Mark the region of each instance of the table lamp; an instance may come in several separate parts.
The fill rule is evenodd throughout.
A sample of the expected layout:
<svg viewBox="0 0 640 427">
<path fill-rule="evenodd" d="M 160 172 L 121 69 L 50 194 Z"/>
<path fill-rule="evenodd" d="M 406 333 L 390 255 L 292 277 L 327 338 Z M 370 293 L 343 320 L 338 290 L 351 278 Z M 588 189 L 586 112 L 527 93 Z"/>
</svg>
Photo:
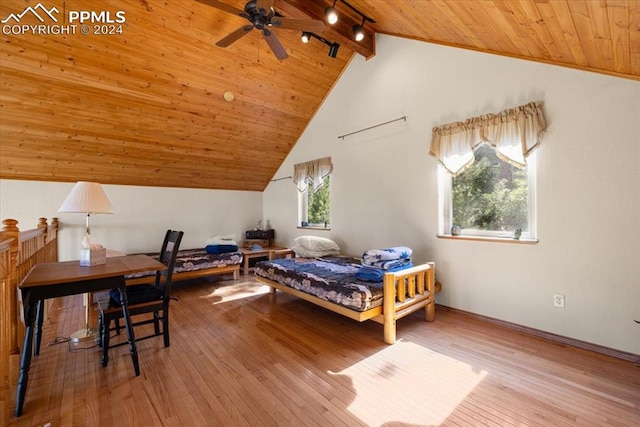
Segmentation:
<svg viewBox="0 0 640 427">
<path fill-rule="evenodd" d="M 86 214 L 86 235 L 90 236 L 90 217 L 92 214 L 105 213 L 111 214 L 113 211 L 109 200 L 100 184 L 95 182 L 78 181 L 75 185 L 62 204 L 58 211 L 62 213 L 82 213 Z M 88 294 L 85 294 L 85 328 L 74 333 L 69 337 L 73 343 L 97 338 L 97 330 L 89 327 L 89 301 Z"/>
</svg>

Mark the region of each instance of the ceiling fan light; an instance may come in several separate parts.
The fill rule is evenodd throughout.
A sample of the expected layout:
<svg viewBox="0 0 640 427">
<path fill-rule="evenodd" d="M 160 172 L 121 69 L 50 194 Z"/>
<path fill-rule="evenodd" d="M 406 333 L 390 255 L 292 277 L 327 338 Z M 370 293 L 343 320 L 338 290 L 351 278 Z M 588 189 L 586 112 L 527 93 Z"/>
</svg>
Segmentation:
<svg viewBox="0 0 640 427">
<path fill-rule="evenodd" d="M 354 39 L 359 42 L 363 40 L 365 36 L 362 25 L 354 25 L 353 28 Z"/>
<path fill-rule="evenodd" d="M 310 39 L 310 34 L 307 32 L 303 32 L 301 37 L 301 41 L 306 44 L 307 43 L 309 43 Z"/>
<path fill-rule="evenodd" d="M 335 7 L 331 6 L 326 8 L 324 12 L 327 23 L 331 25 L 335 24 L 338 20 L 338 15 L 336 10 Z"/>
</svg>

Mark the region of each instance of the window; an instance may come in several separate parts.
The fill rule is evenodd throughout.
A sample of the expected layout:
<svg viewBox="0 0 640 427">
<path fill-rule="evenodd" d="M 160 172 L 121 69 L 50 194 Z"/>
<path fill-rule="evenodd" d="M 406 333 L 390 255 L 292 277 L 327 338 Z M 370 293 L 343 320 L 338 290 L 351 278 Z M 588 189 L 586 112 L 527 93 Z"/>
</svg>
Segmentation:
<svg viewBox="0 0 640 427">
<path fill-rule="evenodd" d="M 441 234 L 452 234 L 452 227 L 459 227 L 460 235 L 494 237 L 513 237 L 516 230 L 520 229 L 522 239 L 535 239 L 535 173 L 536 165 L 534 153 L 528 156 L 526 169 L 520 169 L 500 159 L 493 148 L 486 144 L 483 144 L 474 151 L 474 163 L 454 178 L 440 166 L 441 222 Z"/>
<path fill-rule="evenodd" d="M 329 228 L 330 224 L 330 176 L 328 175 L 323 178 L 323 185 L 314 192 L 312 183 L 309 182 L 307 188 L 304 192 L 299 192 L 299 224 L 303 226 Z"/>
<path fill-rule="evenodd" d="M 532 102 L 512 109 L 504 110 L 496 114 L 487 114 L 433 128 L 430 152 L 439 162 L 439 225 L 441 234 L 499 237 L 512 237 L 536 240 L 535 219 L 535 180 L 536 165 L 533 150 L 537 147 L 546 128 L 546 122 L 540 103 Z"/>
<path fill-rule="evenodd" d="M 293 179 L 299 193 L 298 200 L 298 226 L 329 228 L 330 220 L 330 174 L 333 170 L 333 166 L 330 157 L 327 157 L 293 165 L 294 171 Z"/>
</svg>

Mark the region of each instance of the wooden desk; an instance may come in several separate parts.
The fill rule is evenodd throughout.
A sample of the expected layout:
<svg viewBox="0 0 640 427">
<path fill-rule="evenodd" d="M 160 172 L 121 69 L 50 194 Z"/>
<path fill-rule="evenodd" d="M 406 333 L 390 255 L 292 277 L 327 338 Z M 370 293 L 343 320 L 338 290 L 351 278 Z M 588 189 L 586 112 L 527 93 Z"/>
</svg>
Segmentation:
<svg viewBox="0 0 640 427">
<path fill-rule="evenodd" d="M 252 250 L 249 248 L 240 248 L 239 250 L 243 255 L 243 274 L 249 274 L 249 260 L 255 258 L 263 257 L 268 259 L 271 251 L 278 251 L 286 249 L 281 247 L 264 247 L 259 250 Z"/>
<path fill-rule="evenodd" d="M 29 370 L 31 361 L 33 346 L 34 325 L 37 312 L 42 310 L 42 306 L 45 299 L 117 288 L 121 291 L 122 306 L 131 356 L 133 361 L 135 375 L 139 376 L 139 366 L 135 339 L 127 305 L 127 297 L 125 289 L 125 275 L 145 271 L 157 271 L 166 269 L 165 265 L 147 255 L 130 255 L 119 257 L 107 258 L 106 264 L 91 266 L 81 266 L 77 260 L 64 262 L 42 263 L 36 264 L 27 275 L 19 286 L 22 296 L 24 306 L 26 330 L 22 350 L 16 402 L 16 417 L 21 416 L 27 388 Z"/>
</svg>

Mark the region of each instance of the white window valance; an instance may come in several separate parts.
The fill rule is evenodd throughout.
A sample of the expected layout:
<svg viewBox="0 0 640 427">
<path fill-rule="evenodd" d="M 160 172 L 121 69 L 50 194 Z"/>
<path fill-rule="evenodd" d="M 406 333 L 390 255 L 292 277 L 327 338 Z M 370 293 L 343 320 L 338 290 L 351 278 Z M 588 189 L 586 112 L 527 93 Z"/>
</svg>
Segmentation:
<svg viewBox="0 0 640 427">
<path fill-rule="evenodd" d="M 546 124 L 540 103 L 532 102 L 512 109 L 508 109 L 496 114 L 488 114 L 466 119 L 464 122 L 454 122 L 433 128 L 430 152 L 451 175 L 456 176 L 473 163 L 474 159 L 473 151 L 483 143 L 491 145 L 501 159 L 520 168 L 526 168 L 526 157 L 539 143 Z"/>
<path fill-rule="evenodd" d="M 312 188 L 315 193 L 323 184 L 323 179 L 332 172 L 333 168 L 331 157 L 326 157 L 294 165 L 294 171 L 293 180 L 299 192 L 303 192 L 307 190 L 308 184 L 308 180 L 312 180 Z"/>
</svg>

